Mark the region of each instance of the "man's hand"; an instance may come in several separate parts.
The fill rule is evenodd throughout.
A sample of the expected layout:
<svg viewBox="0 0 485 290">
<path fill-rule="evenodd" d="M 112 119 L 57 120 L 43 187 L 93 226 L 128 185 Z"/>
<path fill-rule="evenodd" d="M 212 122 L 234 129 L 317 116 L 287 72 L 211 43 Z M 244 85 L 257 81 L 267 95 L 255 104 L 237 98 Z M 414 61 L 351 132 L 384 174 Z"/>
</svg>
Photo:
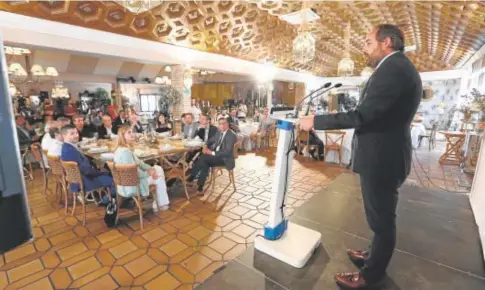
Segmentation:
<svg viewBox="0 0 485 290">
<path fill-rule="evenodd" d="M 158 177 L 155 169 L 153 168 L 151 168 L 147 170 L 147 173 L 154 179 L 158 179 Z"/>
<path fill-rule="evenodd" d="M 313 116 L 308 116 L 300 117 L 299 121 L 300 127 L 302 130 L 306 131 L 310 131 L 314 126 L 314 116 L 312 115 Z"/>
<path fill-rule="evenodd" d="M 206 147 L 205 146 L 202 150 L 202 152 L 206 155 L 212 155 L 212 151 Z"/>
</svg>

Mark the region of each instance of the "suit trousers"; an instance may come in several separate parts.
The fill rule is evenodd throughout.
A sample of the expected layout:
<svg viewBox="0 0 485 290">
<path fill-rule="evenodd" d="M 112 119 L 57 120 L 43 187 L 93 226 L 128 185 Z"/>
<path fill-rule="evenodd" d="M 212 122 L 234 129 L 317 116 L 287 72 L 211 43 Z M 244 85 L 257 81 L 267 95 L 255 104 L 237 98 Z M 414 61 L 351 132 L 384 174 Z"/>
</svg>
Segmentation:
<svg viewBox="0 0 485 290">
<path fill-rule="evenodd" d="M 199 173 L 199 177 L 197 183 L 198 187 L 198 191 L 202 191 L 209 173 L 210 167 L 221 166 L 225 164 L 221 156 L 207 155 L 203 154 L 196 162 L 192 170 L 189 180 L 193 180 Z"/>
<path fill-rule="evenodd" d="M 404 181 L 398 178 L 380 177 L 373 174 L 369 176 L 360 176 L 361 188 L 365 212 L 367 221 L 374 235 L 369 248 L 369 255 L 361 272 L 366 281 L 371 283 L 378 281 L 385 276 L 386 269 L 392 256 L 396 242 L 396 210 L 398 199 L 398 190 Z"/>
</svg>

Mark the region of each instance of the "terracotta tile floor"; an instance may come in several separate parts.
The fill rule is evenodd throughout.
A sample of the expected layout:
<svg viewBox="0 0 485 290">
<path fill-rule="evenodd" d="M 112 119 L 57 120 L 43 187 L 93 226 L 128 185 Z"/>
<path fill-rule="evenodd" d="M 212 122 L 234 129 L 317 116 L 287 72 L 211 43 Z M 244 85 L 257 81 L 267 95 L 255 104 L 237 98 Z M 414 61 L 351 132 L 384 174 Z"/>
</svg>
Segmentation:
<svg viewBox="0 0 485 290">
<path fill-rule="evenodd" d="M 217 269 L 244 251 L 252 242 L 259 229 L 263 227 L 267 219 L 274 161 L 272 153 L 262 154 L 248 153 L 239 157 L 236 168 L 237 191 L 233 193 L 229 190 L 220 193 L 229 180 L 226 174 L 217 179 L 215 191 L 208 200 L 193 198 L 187 202 L 178 186 L 170 190 L 171 202 L 170 210 L 156 214 L 147 209 L 144 221 L 145 229 L 141 231 L 137 215 L 129 210 L 123 210 L 120 223 L 116 229 L 107 229 L 103 220 L 104 208 L 88 205 L 87 225 L 83 228 L 80 216 L 65 215 L 53 194 L 42 196 L 40 171 L 36 172 L 37 178 L 27 183 L 29 204 L 31 209 L 33 229 L 35 236 L 34 241 L 0 256 L 0 289 L 13 289 L 25 287 L 29 289 L 114 289 L 118 288 L 133 289 L 191 289 L 207 278 Z M 298 156 L 294 163 L 286 210 L 288 215 L 312 196 L 322 191 L 329 182 L 346 170 L 338 166 L 317 162 Z M 427 165 L 432 172 L 445 172 L 444 180 L 452 180 L 456 170 L 446 170 L 434 165 Z M 443 176 L 433 173 L 432 179 L 441 182 Z M 414 171 L 411 178 L 416 179 L 422 172 Z M 419 152 L 420 157 L 430 155 L 427 151 Z M 428 158 L 427 163 L 434 159 Z"/>
</svg>

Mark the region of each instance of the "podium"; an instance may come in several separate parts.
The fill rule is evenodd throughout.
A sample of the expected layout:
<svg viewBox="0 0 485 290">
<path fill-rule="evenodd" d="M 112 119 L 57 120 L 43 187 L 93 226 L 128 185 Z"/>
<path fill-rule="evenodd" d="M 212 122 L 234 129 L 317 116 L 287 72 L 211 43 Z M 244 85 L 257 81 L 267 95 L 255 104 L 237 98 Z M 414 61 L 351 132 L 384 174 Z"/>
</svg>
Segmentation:
<svg viewBox="0 0 485 290">
<path fill-rule="evenodd" d="M 303 268 L 321 242 L 321 233 L 293 223 L 288 221 L 284 214 L 284 204 L 289 182 L 291 175 L 292 164 L 295 152 L 293 146 L 296 139 L 294 130 L 297 119 L 287 119 L 283 117 L 273 117 L 277 122 L 277 127 L 279 135 L 275 164 L 275 173 L 273 179 L 269 218 L 268 222 L 264 228 L 264 234 L 255 238 L 255 248 L 260 251 L 265 253 L 296 268 Z"/>
</svg>

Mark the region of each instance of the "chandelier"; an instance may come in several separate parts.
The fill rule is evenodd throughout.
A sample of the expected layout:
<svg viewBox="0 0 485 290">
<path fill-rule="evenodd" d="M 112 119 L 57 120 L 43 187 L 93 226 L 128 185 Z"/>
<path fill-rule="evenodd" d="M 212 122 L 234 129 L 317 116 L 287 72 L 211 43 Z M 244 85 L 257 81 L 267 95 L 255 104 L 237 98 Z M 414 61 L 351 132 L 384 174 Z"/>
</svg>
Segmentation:
<svg viewBox="0 0 485 290">
<path fill-rule="evenodd" d="M 294 61 L 303 64 L 305 64 L 313 60 L 315 57 L 316 47 L 315 49 L 316 40 L 311 31 L 308 27 L 308 22 L 307 14 L 304 12 L 307 10 L 304 6 L 301 11 L 301 24 L 298 35 L 293 41 L 293 47 L 292 52 Z M 302 5 L 306 6 L 305 1 Z"/>
<path fill-rule="evenodd" d="M 297 34 L 299 35 L 294 39 L 293 44 L 293 61 L 304 64 L 309 62 L 313 60 L 315 56 L 315 45 L 316 41 L 314 37 L 311 32 L 308 31 Z"/>
<path fill-rule="evenodd" d="M 153 6 L 150 0 L 125 0 L 120 2 L 121 5 L 131 12 L 137 14 L 143 13 L 151 9 Z M 156 1 L 159 2 L 161 1 Z"/>
<path fill-rule="evenodd" d="M 60 75 L 55 67 L 47 67 L 45 70 L 40 64 L 35 64 L 30 67 L 30 70 L 26 69 L 21 63 L 17 61 L 17 56 L 25 56 L 25 62 L 28 66 L 29 62 L 29 54 L 31 53 L 29 49 L 5 46 L 4 50 L 6 55 L 11 56 L 10 63 L 8 67 L 8 73 L 13 82 L 19 82 L 32 81 L 32 77 L 37 77 L 37 81 L 39 81 L 41 77 L 56 77 Z"/>
<path fill-rule="evenodd" d="M 345 77 L 352 76 L 354 71 L 354 63 L 350 57 L 350 22 L 347 25 L 344 37 L 345 43 L 345 49 L 344 56 L 341 60 L 338 65 L 338 75 L 342 77 Z"/>
<path fill-rule="evenodd" d="M 164 85 L 171 85 L 171 80 L 166 76 L 161 77 L 157 76 L 154 81 L 155 84 Z"/>
</svg>

